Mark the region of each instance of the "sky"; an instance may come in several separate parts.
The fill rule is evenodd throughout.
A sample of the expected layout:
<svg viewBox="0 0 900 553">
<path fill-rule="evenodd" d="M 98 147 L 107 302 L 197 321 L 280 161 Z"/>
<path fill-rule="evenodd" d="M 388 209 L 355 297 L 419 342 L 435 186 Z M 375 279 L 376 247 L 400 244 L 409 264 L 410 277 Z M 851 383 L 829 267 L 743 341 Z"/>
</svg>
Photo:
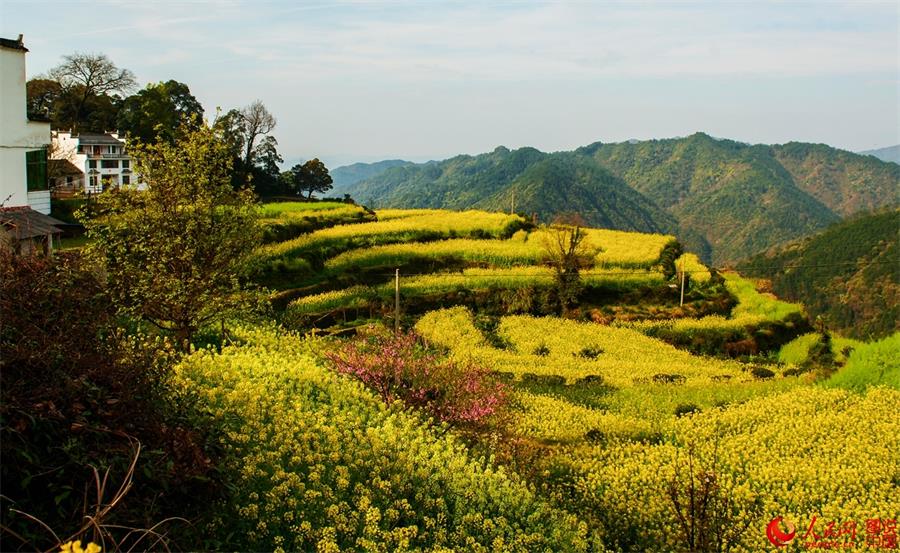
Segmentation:
<svg viewBox="0 0 900 553">
<path fill-rule="evenodd" d="M 29 77 L 40 75 L 74 52 L 102 53 L 135 73 L 141 85 L 172 79 L 186 83 L 212 118 L 217 107 L 227 110 L 260 99 L 278 119 L 274 134 L 287 165 L 317 156 L 329 166 L 397 158 L 418 161 L 491 151 L 497 146 L 532 146 L 545 151 L 569 150 L 590 143 L 685 136 L 697 131 L 751 143 L 819 142 L 854 151 L 900 144 L 900 2 L 883 2 L 425 2 L 142 1 L 103 0 L 55 2 L 0 0 L 0 37 L 25 36 Z"/>
</svg>

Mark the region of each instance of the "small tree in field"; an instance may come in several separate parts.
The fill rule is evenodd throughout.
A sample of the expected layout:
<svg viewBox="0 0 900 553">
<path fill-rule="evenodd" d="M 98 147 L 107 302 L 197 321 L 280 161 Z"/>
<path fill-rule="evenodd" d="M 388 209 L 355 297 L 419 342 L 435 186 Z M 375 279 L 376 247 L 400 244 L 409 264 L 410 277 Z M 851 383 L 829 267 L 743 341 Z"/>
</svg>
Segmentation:
<svg viewBox="0 0 900 553">
<path fill-rule="evenodd" d="M 577 300 L 582 288 L 580 270 L 590 265 L 590 250 L 585 242 L 586 234 L 583 220 L 577 216 L 560 217 L 549 227 L 544 243 L 545 259 L 554 269 L 560 305 L 564 313 L 577 304 Z"/>
<path fill-rule="evenodd" d="M 247 307 L 255 296 L 242 288 L 241 276 L 249 256 L 259 242 L 260 234 L 254 197 L 249 188 L 234 190 L 231 183 L 232 159 L 228 146 L 203 124 L 195 128 L 184 127 L 174 143 L 164 141 L 137 147 L 132 153 L 141 181 L 147 184 L 147 190 L 113 189 L 101 195 L 88 213 L 81 213 L 88 235 L 93 241 L 89 249 L 105 266 L 110 294 L 119 310 L 174 333 L 184 347 L 200 327 L 227 316 L 236 309 Z"/>
</svg>

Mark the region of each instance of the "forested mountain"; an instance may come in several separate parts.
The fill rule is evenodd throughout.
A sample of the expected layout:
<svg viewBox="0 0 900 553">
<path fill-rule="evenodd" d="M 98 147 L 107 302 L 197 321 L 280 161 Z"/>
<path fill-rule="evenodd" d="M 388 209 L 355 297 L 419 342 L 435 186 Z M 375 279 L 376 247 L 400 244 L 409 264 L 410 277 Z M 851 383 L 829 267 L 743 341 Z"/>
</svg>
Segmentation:
<svg viewBox="0 0 900 553">
<path fill-rule="evenodd" d="M 852 213 L 896 205 L 900 166 L 818 144 L 751 145 L 698 133 L 684 138 L 604 144 L 597 143 L 569 152 L 546 154 L 530 147 L 511 151 L 501 146 L 490 153 L 393 168 L 343 189 L 361 201 L 379 207 L 422 207 L 510 209 L 515 191 L 515 209 L 548 220 L 561 212 L 578 212 L 592 224 L 632 230 L 664 230 L 677 233 L 687 247 L 715 265 L 729 264 L 770 247 L 812 234 Z M 628 194 L 621 186 L 622 182 L 640 194 Z"/>
<path fill-rule="evenodd" d="M 339 193 L 343 193 L 343 188 L 355 184 L 360 181 L 377 176 L 389 168 L 411 164 L 411 162 L 400 160 L 384 160 L 373 163 L 356 163 L 349 165 L 337 167 L 329 172 L 333 180 L 334 192 Z"/>
<path fill-rule="evenodd" d="M 900 329 L 900 243 L 900 211 L 890 210 L 874 214 L 855 216 L 831 227 L 821 233 L 758 255 L 740 264 L 738 269 L 746 275 L 772 279 L 774 292 L 779 296 L 801 301 L 811 316 L 822 316 L 830 327 L 850 337 L 866 339 L 885 336 Z"/>
<path fill-rule="evenodd" d="M 536 214 L 546 222 L 556 214 L 578 213 L 591 225 L 648 232 L 675 232 L 678 224 L 670 215 L 589 158 L 572 152 L 547 154 L 532 148 L 513 150 L 498 146 L 492 153 L 475 156 L 459 156 L 443 161 L 394 168 L 359 184 L 351 191 L 354 197 L 371 206 L 401 206 L 413 208 L 427 208 L 512 210 L 529 215 Z"/>
<path fill-rule="evenodd" d="M 859 154 L 864 155 L 873 156 L 883 161 L 900 164 L 900 145 L 891 146 L 883 148 L 864 151 L 859 152 Z"/>
</svg>

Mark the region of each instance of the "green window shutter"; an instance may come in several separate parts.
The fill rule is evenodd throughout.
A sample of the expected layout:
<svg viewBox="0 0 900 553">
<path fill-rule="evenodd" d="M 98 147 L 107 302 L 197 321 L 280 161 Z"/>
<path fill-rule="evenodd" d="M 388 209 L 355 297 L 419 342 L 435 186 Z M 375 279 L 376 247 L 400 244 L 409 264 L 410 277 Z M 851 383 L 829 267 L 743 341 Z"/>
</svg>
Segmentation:
<svg viewBox="0 0 900 553">
<path fill-rule="evenodd" d="M 44 191 L 49 190 L 47 164 L 47 149 L 42 149 L 26 152 L 26 178 L 28 191 Z"/>
</svg>

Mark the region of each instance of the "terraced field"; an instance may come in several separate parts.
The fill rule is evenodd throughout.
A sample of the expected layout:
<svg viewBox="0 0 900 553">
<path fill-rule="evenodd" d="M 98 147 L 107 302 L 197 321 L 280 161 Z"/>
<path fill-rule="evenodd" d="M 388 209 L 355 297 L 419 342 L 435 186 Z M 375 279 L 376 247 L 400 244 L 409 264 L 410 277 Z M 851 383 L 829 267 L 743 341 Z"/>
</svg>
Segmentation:
<svg viewBox="0 0 900 553">
<path fill-rule="evenodd" d="M 401 325 L 418 334 L 424 348 L 464 366 L 482 367 L 507 384 L 510 404 L 502 436 L 506 446 L 471 445 L 508 468 L 464 465 L 465 449 L 453 450 L 470 475 L 465 485 L 437 471 L 429 477 L 470 495 L 481 485 L 491 486 L 495 508 L 487 533 L 450 518 L 451 530 L 479 550 L 488 538 L 507 544 L 520 531 L 531 532 L 511 549 L 538 547 L 541 528 L 557 524 L 560 550 L 687 550 L 683 500 L 700 479 L 715 483 L 704 492 L 717 517 L 693 522 L 709 525 L 732 551 L 759 551 L 770 547 L 765 528 L 773 517 L 782 516 L 799 526 L 818 520 L 820 534 L 829 522 L 894 517 L 900 510 L 900 424 L 894 414 L 900 411 L 899 370 L 893 366 L 897 338 L 869 345 L 835 338 L 843 368 L 822 385 L 800 369 L 817 338 L 803 317 L 802 306 L 778 300 L 757 283 L 734 273 L 720 274 L 704 266 L 694 254 L 684 253 L 665 266 L 664 253 L 673 245 L 673 237 L 590 229 L 586 240 L 589 263 L 582 271 L 581 305 L 565 319 L 552 309 L 557 277 L 546 256 L 547 229 L 532 227 L 520 217 L 496 213 L 388 210 L 374 214 L 378 220 L 321 229 L 260 249 L 262 262 L 294 267 L 300 287 L 283 314 L 283 322 L 297 330 L 341 333 L 380 323 L 394 325 L 395 269 L 400 269 Z M 541 492 L 522 501 L 543 513 L 526 531 L 503 526 L 507 510 L 524 507 L 503 494 L 522 493 L 520 486 Z M 342 340 L 313 340 L 292 345 L 315 361 L 294 359 L 293 365 L 313 374 Z M 365 403 L 379 430 L 363 439 L 367 449 L 413 432 L 410 419 L 388 431 L 384 413 Z M 399 546 L 421 542 L 376 523 L 371 534 Z M 263 386 L 278 370 L 264 367 L 258 354 L 243 361 Z M 418 455 L 444 455 L 428 433 L 414 438 Z M 336 528 L 339 543 L 354 534 L 350 510 Z M 406 494 L 406 479 L 388 475 L 391 499 Z M 249 488 L 287 489 L 278 476 L 272 482 L 243 480 Z M 292 538 L 295 545 L 333 534 L 299 533 Z M 687 276 L 686 305 L 679 306 L 681 272 Z M 628 306 L 628 319 L 608 321 L 606 315 Z M 276 437 L 288 457 L 293 451 L 288 434 Z M 209 378 L 220 370 L 211 366 L 187 374 Z M 383 501 L 389 512 L 404 512 L 406 503 Z M 259 467 L 275 461 L 260 451 L 252 457 Z M 357 438 L 337 435 L 324 451 Z M 269 348 L 279 348 L 271 338 L 259 338 Z M 273 533 L 256 532 L 264 545 Z M 437 544 L 445 535 L 425 534 Z M 522 476 L 501 480 L 507 470 Z M 871 367 L 884 367 L 878 378 Z"/>
</svg>

